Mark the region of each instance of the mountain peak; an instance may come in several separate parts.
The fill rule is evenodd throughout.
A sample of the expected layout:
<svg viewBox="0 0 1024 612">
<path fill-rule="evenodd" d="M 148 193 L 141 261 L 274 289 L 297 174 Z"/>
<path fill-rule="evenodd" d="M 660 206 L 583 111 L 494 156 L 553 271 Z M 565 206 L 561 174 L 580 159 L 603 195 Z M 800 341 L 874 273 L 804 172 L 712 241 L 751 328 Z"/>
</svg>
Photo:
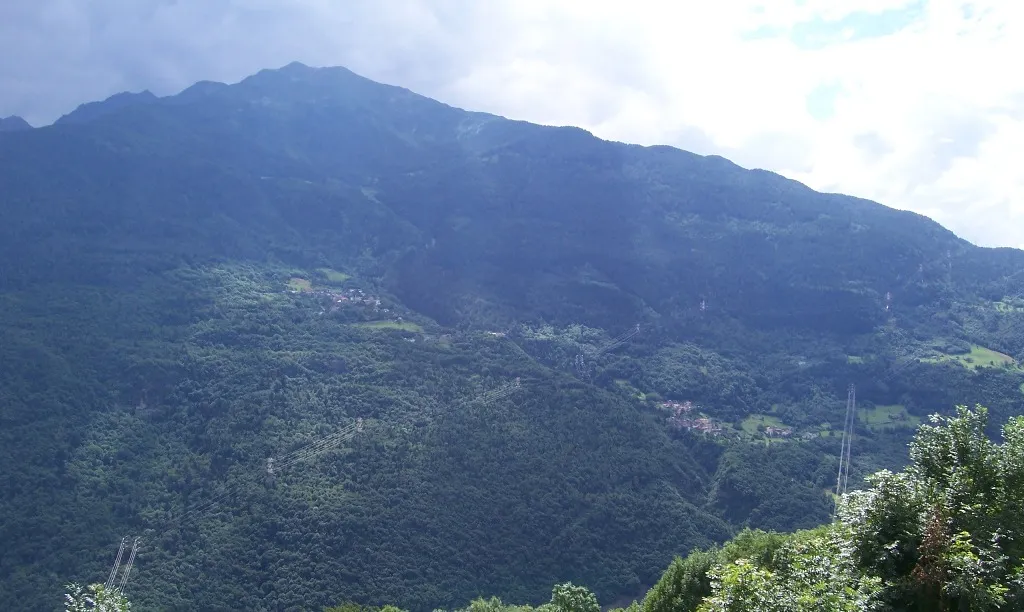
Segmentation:
<svg viewBox="0 0 1024 612">
<path fill-rule="evenodd" d="M 403 88 L 374 81 L 341 66 L 312 67 L 299 62 L 292 62 L 279 68 L 262 70 L 230 86 L 230 91 L 252 102 L 267 105 L 333 105 L 370 107 L 378 110 L 392 105 L 400 100 L 404 102 L 415 100 L 430 107 L 444 106 L 439 102 L 413 93 Z"/>
<path fill-rule="evenodd" d="M 294 61 L 276 70 L 277 72 L 288 73 L 308 73 L 317 69 L 298 61 Z"/>
<path fill-rule="evenodd" d="M 291 83 L 304 82 L 313 84 L 318 83 L 328 83 L 337 84 L 345 82 L 364 81 L 384 88 L 386 86 L 360 76 L 343 66 L 330 66 L 322 67 L 310 66 L 295 60 L 290 63 L 275 69 L 264 69 L 244 79 L 241 83 L 277 83 L 283 81 Z"/>
<path fill-rule="evenodd" d="M 6 132 L 27 130 L 32 129 L 32 126 L 25 120 L 21 117 L 16 115 L 12 115 L 4 118 L 0 118 L 0 132 Z"/>
</svg>

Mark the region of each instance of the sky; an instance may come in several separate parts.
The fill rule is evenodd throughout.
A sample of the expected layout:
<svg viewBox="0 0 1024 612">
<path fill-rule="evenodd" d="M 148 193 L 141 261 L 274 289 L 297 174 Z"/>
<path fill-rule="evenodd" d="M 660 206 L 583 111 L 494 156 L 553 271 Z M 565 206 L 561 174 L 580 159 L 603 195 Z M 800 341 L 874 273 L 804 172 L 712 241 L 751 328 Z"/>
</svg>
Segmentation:
<svg viewBox="0 0 1024 612">
<path fill-rule="evenodd" d="M 124 91 L 149 90 L 158 95 L 174 94 L 198 80 L 235 82 L 259 70 L 298 61 L 313 66 L 344 66 L 368 78 L 404 87 L 452 105 L 545 124 L 580 126 L 603 138 L 641 144 L 666 144 L 702 154 L 719 154 L 743 166 L 769 169 L 823 191 L 846 193 L 927 215 L 976 245 L 1024 247 L 1024 171 L 1016 156 L 1024 147 L 1024 3 L 1017 0 L 718 0 L 714 2 L 681 0 L 185 0 L 13 0 L 0 3 L 0 114 L 19 114 L 34 125 L 45 125 L 80 104 Z"/>
</svg>

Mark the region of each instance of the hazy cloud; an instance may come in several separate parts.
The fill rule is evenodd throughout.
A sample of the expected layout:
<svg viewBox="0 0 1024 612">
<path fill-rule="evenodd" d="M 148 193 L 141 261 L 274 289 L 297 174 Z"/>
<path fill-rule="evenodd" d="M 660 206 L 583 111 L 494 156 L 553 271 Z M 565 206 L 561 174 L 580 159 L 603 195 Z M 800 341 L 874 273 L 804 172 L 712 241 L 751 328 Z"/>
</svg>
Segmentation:
<svg viewBox="0 0 1024 612">
<path fill-rule="evenodd" d="M 893 148 L 891 144 L 886 141 L 882 135 L 872 131 L 869 131 L 854 135 L 852 140 L 853 144 L 863 152 L 865 161 L 870 162 L 879 161 L 887 155 L 893 152 Z"/>
<path fill-rule="evenodd" d="M 297 60 L 312 65 L 342 65 L 376 80 L 399 85 L 459 106 L 542 123 L 579 125 L 605 138 L 645 144 L 671 144 L 703 154 L 718 153 L 747 166 L 765 167 L 820 189 L 841 191 L 928 214 L 977 244 L 1024 246 L 1024 177 L 1014 160 L 1024 144 L 1024 76 L 998 67 L 1024 55 L 1024 4 L 991 0 L 859 0 L 855 8 L 829 0 L 730 0 L 712 3 L 512 0 L 159 0 L 22 0 L 0 3 L 0 115 L 19 114 L 35 124 L 47 123 L 79 104 L 125 90 L 172 94 L 199 80 L 236 81 L 256 71 Z"/>
</svg>

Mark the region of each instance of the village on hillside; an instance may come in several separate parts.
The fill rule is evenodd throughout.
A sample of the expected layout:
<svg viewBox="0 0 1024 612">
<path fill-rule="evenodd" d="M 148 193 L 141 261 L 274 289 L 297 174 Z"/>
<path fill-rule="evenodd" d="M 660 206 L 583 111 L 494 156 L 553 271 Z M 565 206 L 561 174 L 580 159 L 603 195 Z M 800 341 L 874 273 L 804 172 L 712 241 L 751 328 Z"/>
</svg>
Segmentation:
<svg viewBox="0 0 1024 612">
<path fill-rule="evenodd" d="M 668 400 L 658 403 L 658 408 L 669 413 L 667 419 L 669 424 L 674 428 L 698 432 L 717 437 L 738 434 L 732 426 L 715 420 L 701 413 L 701 407 L 689 400 L 683 401 Z M 762 427 L 754 426 L 750 432 L 745 424 L 743 430 L 750 435 L 759 432 L 768 438 L 788 438 L 794 435 L 793 428 L 786 426 L 773 424 Z M 801 438 L 806 440 L 808 434 L 804 434 Z M 809 434 L 813 437 L 817 434 Z"/>
<path fill-rule="evenodd" d="M 378 327 L 409 328 L 414 328 L 418 330 L 419 326 L 405 322 L 403 317 L 395 308 L 383 306 L 381 298 L 370 291 L 354 287 L 341 288 L 333 287 L 314 286 L 308 279 L 299 277 L 292 277 L 287 282 L 285 294 L 314 298 L 318 300 L 320 307 L 320 315 L 358 308 L 367 313 L 371 312 L 376 315 L 375 320 L 368 323 L 376 323 Z"/>
</svg>

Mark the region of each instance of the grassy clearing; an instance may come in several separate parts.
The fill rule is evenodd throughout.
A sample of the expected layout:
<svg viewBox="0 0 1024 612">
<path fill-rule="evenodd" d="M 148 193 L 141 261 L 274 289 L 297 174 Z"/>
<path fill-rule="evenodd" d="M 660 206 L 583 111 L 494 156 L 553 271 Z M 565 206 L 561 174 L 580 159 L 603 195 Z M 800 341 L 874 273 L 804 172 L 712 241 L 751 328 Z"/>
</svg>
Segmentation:
<svg viewBox="0 0 1024 612">
<path fill-rule="evenodd" d="M 788 427 L 779 418 L 769 415 L 755 414 L 757 415 L 751 415 L 744 419 L 741 425 L 742 431 L 749 435 L 756 435 L 758 432 L 758 426 L 763 425 L 767 427 L 771 426 L 776 427 Z"/>
<path fill-rule="evenodd" d="M 1013 301 L 1003 300 L 995 303 L 995 307 L 998 312 L 1006 314 L 1024 312 L 1024 303 L 1019 300 L 1011 300 Z"/>
<path fill-rule="evenodd" d="M 972 345 L 970 353 L 960 355 L 951 355 L 943 353 L 936 357 L 922 359 L 922 361 L 932 363 L 937 363 L 949 361 L 954 361 L 967 368 L 972 369 L 976 369 L 980 367 L 1001 367 L 1005 364 L 1015 365 L 1014 359 L 1008 355 L 977 345 Z"/>
<path fill-rule="evenodd" d="M 368 200 L 379 204 L 380 202 L 377 196 L 378 190 L 365 186 L 360 188 L 362 193 Z"/>
<path fill-rule="evenodd" d="M 298 277 L 293 277 L 288 280 L 287 285 L 290 290 L 306 292 L 312 290 L 312 285 L 310 281 L 306 279 Z"/>
<path fill-rule="evenodd" d="M 872 430 L 878 430 L 890 427 L 909 427 L 916 428 L 921 422 L 920 417 L 909 415 L 903 405 L 877 405 L 873 408 L 869 409 L 864 408 L 858 409 L 858 418 Z"/>
<path fill-rule="evenodd" d="M 328 268 L 318 268 L 317 270 L 328 282 L 335 283 L 342 283 L 352 277 L 345 273 Z"/>
<path fill-rule="evenodd" d="M 373 322 L 354 323 L 353 326 L 371 329 L 394 329 L 415 332 L 419 333 L 423 331 L 421 326 L 415 323 L 406 321 L 371 321 Z"/>
</svg>

